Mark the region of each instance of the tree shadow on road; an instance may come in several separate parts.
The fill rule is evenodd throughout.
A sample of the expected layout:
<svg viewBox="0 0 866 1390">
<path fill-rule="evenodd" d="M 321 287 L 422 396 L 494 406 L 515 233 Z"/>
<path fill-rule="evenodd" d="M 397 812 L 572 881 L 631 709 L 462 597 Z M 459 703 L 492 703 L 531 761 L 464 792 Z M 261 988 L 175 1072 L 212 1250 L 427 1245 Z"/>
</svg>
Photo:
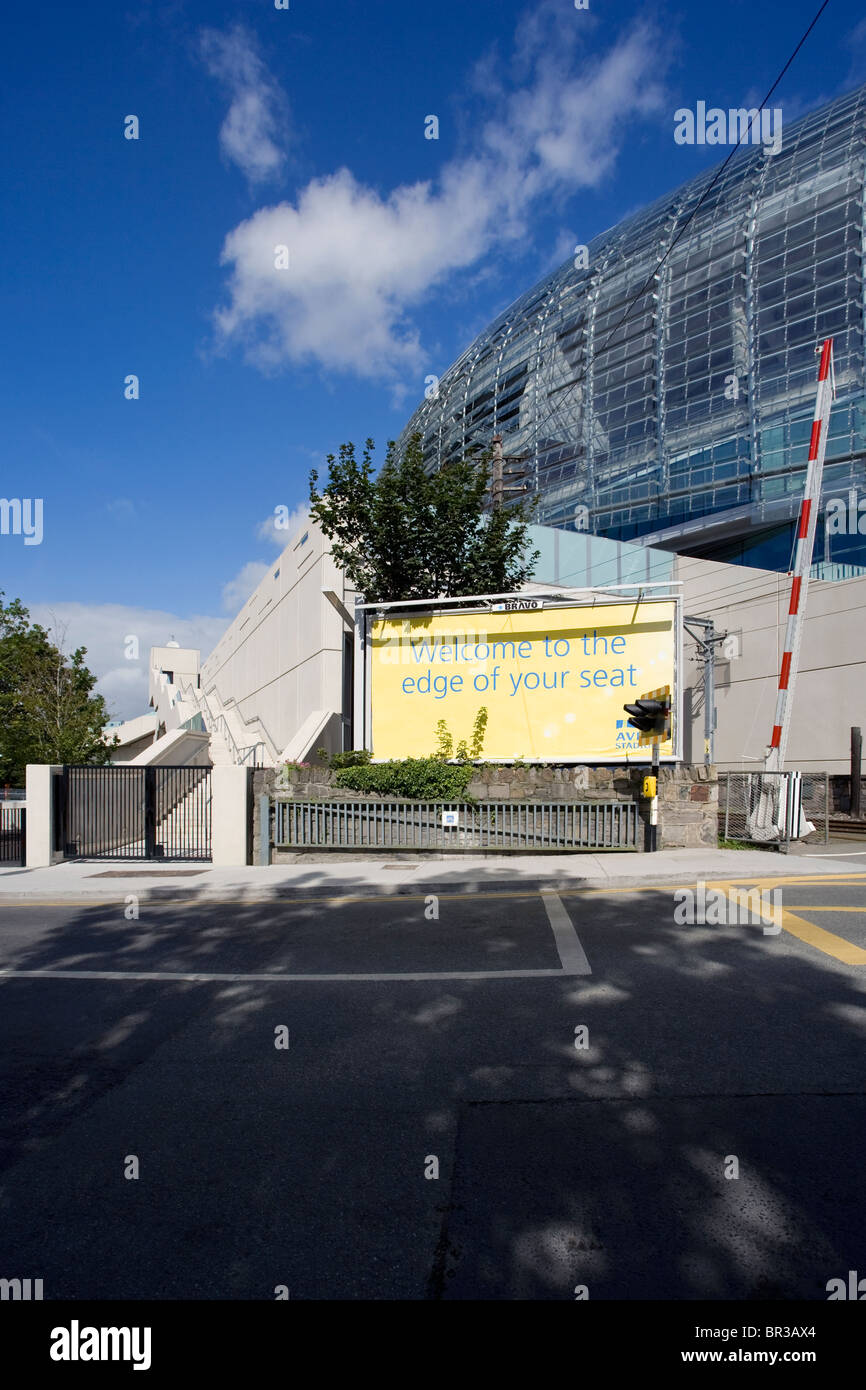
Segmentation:
<svg viewBox="0 0 866 1390">
<path fill-rule="evenodd" d="M 669 890 L 565 896 L 594 973 L 585 977 L 294 983 L 247 981 L 249 972 L 300 969 L 352 937 L 350 970 L 363 960 L 364 933 L 384 920 L 404 951 L 453 950 L 451 931 L 536 950 L 537 902 L 515 896 L 481 899 L 504 888 L 494 865 L 466 897 L 451 897 L 458 875 L 434 864 L 407 891 L 381 892 L 350 931 L 346 913 L 311 881 L 232 904 L 210 902 L 194 887 L 141 897 L 138 920 L 124 918 L 125 902 L 80 907 L 60 925 L 4 936 L 4 965 L 20 970 L 237 973 L 220 982 L 4 978 L 0 990 L 3 1035 L 0 1263 L 7 1272 L 47 1278 L 47 1297 L 272 1297 L 275 1284 L 288 1283 L 294 1297 L 569 1299 L 585 1287 L 590 1298 L 825 1298 L 826 1281 L 862 1264 L 866 1218 L 858 1185 L 863 1126 L 862 990 L 855 972 L 759 927 L 677 927 Z M 141 1159 L 141 1179 L 125 1181 L 122 1161 L 132 1153 Z M 439 896 L 439 920 L 423 916 L 428 896 Z M 278 1027 L 288 1029 L 289 1047 L 274 1046 Z M 434 1156 L 439 1179 L 424 1177 Z"/>
</svg>

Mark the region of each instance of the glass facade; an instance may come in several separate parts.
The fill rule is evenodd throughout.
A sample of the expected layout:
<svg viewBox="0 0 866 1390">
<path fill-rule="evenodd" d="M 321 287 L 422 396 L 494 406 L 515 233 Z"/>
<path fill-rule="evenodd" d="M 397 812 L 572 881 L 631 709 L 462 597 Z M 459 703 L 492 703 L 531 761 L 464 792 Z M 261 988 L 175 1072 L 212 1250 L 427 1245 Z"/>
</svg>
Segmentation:
<svg viewBox="0 0 866 1390">
<path fill-rule="evenodd" d="M 816 344 L 833 336 L 837 395 L 830 421 L 823 498 L 866 497 L 866 386 L 864 382 L 864 158 L 866 154 L 866 90 L 864 86 L 785 128 L 780 153 L 743 145 L 674 246 L 673 241 L 718 171 L 711 169 L 589 243 L 586 269 L 569 261 L 518 300 L 483 333 L 440 380 L 436 394 L 418 408 L 399 440 L 420 431 L 428 467 L 436 467 L 501 433 L 505 456 L 522 460 L 532 490 L 539 495 L 538 523 L 774 569 L 788 569 L 817 386 Z M 838 523 L 816 535 L 814 574 L 837 579 L 866 571 L 866 536 Z"/>
</svg>

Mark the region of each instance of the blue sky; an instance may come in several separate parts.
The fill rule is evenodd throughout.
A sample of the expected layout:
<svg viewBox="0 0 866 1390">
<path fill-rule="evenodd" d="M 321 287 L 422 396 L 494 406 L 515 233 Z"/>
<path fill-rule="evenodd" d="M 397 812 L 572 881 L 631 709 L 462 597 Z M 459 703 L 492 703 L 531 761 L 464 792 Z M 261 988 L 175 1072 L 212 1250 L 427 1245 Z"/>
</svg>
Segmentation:
<svg viewBox="0 0 866 1390">
<path fill-rule="evenodd" d="M 280 547 L 267 523 L 277 505 L 303 506 L 309 471 L 344 440 L 374 436 L 381 454 L 423 395 L 425 376 L 442 373 L 485 325 L 531 284 L 595 235 L 728 152 L 673 142 L 674 110 L 702 101 L 725 108 L 759 102 L 817 8 L 818 0 L 730 0 L 724 5 L 593 0 L 579 12 L 571 0 L 437 0 L 436 5 L 407 5 L 404 0 L 291 0 L 287 11 L 266 0 L 64 4 L 13 7 L 5 16 L 1 90 L 4 206 L 0 227 L 2 495 L 44 499 L 43 543 L 0 535 L 0 586 L 74 645 L 83 644 L 117 717 L 144 709 L 147 647 L 170 636 L 208 652 Z M 866 22 L 855 0 L 833 0 L 773 99 L 787 120 L 866 80 Z M 123 660 L 124 638 L 140 638 L 142 663 Z M 289 245 L 289 269 L 274 268 L 274 245 Z M 124 399 L 127 375 L 140 378 L 140 399 Z M 139 117 L 139 139 L 123 138 L 128 114 Z M 425 139 L 425 117 L 438 116 L 439 140 Z"/>
</svg>

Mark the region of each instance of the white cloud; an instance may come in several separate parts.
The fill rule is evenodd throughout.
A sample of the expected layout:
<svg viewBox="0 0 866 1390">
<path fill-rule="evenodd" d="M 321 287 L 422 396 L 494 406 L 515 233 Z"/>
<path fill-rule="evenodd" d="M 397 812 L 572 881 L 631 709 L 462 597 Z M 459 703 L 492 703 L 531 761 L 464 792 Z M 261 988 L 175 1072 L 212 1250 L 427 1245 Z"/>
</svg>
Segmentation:
<svg viewBox="0 0 866 1390">
<path fill-rule="evenodd" d="M 201 32 L 200 53 L 211 75 L 218 79 L 230 96 L 230 107 L 220 131 L 220 146 L 225 157 L 238 166 L 251 183 L 261 182 L 279 174 L 286 158 L 278 139 L 287 119 L 287 102 L 279 86 L 271 76 L 258 52 L 253 35 L 240 24 L 225 33 L 209 28 Z"/>
<path fill-rule="evenodd" d="M 403 185 L 384 195 L 358 181 L 347 168 L 311 181 L 293 201 L 261 209 L 227 235 L 221 261 L 230 268 L 228 300 L 214 316 L 219 344 L 241 343 L 249 360 L 266 370 L 288 363 L 316 362 L 328 369 L 395 383 L 420 373 L 426 357 L 410 313 L 444 278 L 475 264 L 498 247 L 528 237 L 533 212 L 603 181 L 638 123 L 664 108 L 660 76 L 665 64 L 664 44 L 648 24 L 638 23 L 601 55 L 579 56 L 586 16 L 544 3 L 518 31 L 507 87 L 502 63 L 484 66 L 484 112 L 471 149 L 445 166 L 439 180 Z M 289 267 L 275 269 L 275 247 L 289 247 Z"/>
<path fill-rule="evenodd" d="M 62 645 L 68 655 L 81 645 L 87 649 L 85 664 L 99 677 L 95 691 L 105 696 L 112 718 L 131 718 L 147 711 L 149 648 L 154 645 L 164 645 L 172 636 L 182 646 L 200 649 L 203 661 L 211 652 L 227 626 L 226 617 L 197 616 L 184 618 L 170 612 L 137 608 L 123 605 L 60 602 L 52 604 L 35 603 L 28 605 L 31 619 L 51 631 L 52 640 Z M 138 639 L 138 659 L 126 659 L 127 640 L 131 635 Z"/>
<path fill-rule="evenodd" d="M 249 561 L 222 588 L 222 606 L 224 611 L 233 616 L 237 613 L 269 571 L 271 565 L 261 562 Z"/>
</svg>

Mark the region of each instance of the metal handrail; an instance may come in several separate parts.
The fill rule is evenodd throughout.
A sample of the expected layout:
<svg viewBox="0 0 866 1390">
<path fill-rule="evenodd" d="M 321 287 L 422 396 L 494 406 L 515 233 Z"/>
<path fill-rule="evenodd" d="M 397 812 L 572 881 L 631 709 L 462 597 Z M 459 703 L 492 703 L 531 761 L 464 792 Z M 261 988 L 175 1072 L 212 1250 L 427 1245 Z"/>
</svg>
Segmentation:
<svg viewBox="0 0 866 1390">
<path fill-rule="evenodd" d="M 260 715 L 255 715 L 253 719 L 247 721 L 235 704 L 236 713 L 243 724 L 258 724 L 265 735 L 265 739 L 260 739 L 249 745 L 245 745 L 239 752 L 248 753 L 261 747 L 267 755 L 269 752 L 276 762 L 279 757 L 279 747 L 271 735 Z"/>
<path fill-rule="evenodd" d="M 281 748 L 274 739 L 261 716 L 257 713 L 252 720 L 247 720 L 238 708 L 234 697 L 230 697 L 224 704 L 233 706 L 240 720 L 245 724 L 258 724 L 265 735 L 264 740 L 259 740 L 249 747 L 255 748 L 262 746 L 266 752 L 272 756 L 275 762 L 279 760 Z"/>
<path fill-rule="evenodd" d="M 256 760 L 257 749 L 261 748 L 267 753 L 267 746 L 263 740 L 259 740 L 252 744 L 243 747 L 239 746 L 232 733 L 224 713 L 214 714 L 205 691 L 191 685 L 185 685 L 181 682 L 177 685 L 182 699 L 188 694 L 192 696 L 192 702 L 203 717 L 210 732 L 221 732 L 227 744 L 230 753 L 236 765 L 261 766 Z"/>
</svg>

